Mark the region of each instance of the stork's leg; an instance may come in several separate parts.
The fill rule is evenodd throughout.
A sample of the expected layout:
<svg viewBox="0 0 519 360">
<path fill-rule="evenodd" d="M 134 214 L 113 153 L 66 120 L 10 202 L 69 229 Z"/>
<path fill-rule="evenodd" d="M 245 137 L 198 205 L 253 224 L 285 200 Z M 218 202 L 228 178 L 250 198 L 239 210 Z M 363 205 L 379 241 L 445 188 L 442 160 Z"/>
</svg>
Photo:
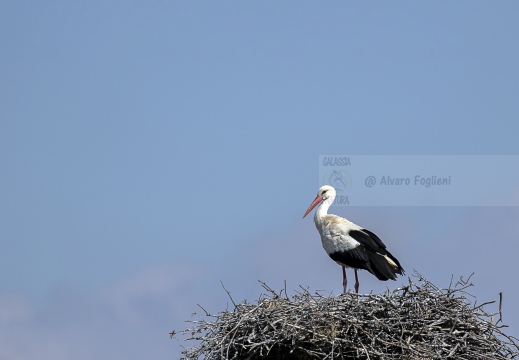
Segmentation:
<svg viewBox="0 0 519 360">
<path fill-rule="evenodd" d="M 355 290 L 358 295 L 359 286 L 359 282 L 358 278 L 357 269 L 354 269 L 356 283 L 355 281 Z"/>
<path fill-rule="evenodd" d="M 343 288 L 344 288 L 343 292 L 346 293 L 347 285 L 347 281 L 345 268 L 346 267 L 342 266 L 343 278 Z"/>
</svg>

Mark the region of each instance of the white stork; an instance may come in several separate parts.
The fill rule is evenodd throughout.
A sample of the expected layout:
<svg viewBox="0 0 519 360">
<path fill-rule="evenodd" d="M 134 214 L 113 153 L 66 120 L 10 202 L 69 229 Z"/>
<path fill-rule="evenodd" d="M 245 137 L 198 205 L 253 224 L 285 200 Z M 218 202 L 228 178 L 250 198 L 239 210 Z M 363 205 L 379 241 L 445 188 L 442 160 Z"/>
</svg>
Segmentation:
<svg viewBox="0 0 519 360">
<path fill-rule="evenodd" d="M 368 271 L 380 280 L 385 281 L 389 279 L 396 280 L 397 274 L 403 275 L 404 271 L 397 259 L 387 250 L 385 245 L 377 235 L 337 215 L 326 214 L 336 197 L 336 190 L 331 186 L 325 185 L 320 188 L 316 197 L 304 215 L 303 218 L 315 207 L 320 204 L 314 216 L 314 222 L 320 234 L 323 247 L 333 261 L 342 266 L 344 294 L 346 293 L 347 281 L 345 267 L 354 268 L 355 276 L 355 290 L 358 294 L 359 284 L 357 270 L 363 269 Z"/>
</svg>

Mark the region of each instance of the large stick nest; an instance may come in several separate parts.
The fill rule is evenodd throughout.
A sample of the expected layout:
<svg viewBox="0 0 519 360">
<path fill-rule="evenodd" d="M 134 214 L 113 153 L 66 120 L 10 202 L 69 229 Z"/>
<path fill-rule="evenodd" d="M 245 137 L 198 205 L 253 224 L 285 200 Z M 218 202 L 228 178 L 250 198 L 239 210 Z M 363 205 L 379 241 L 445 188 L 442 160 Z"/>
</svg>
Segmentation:
<svg viewBox="0 0 519 360">
<path fill-rule="evenodd" d="M 501 313 L 501 302 L 499 302 L 499 311 L 494 314 L 487 313 L 482 307 L 494 301 L 476 306 L 468 301 L 466 289 L 473 285 L 462 279 L 442 291 L 418 275 L 418 285 L 409 280 L 408 285 L 380 295 L 347 293 L 336 296 L 324 296 L 320 293 L 312 294 L 305 288 L 290 299 L 274 291 L 262 282 L 267 294 L 261 296 L 256 304 L 246 303 L 234 304 L 234 310 L 212 315 L 205 311 L 205 318 L 197 321 L 187 321 L 194 326 L 182 331 L 188 340 L 197 341 L 195 346 L 182 350 L 186 359 L 271 359 L 447 359 L 511 359 L 519 357 L 519 348 L 515 338 L 508 336 L 502 332 Z"/>
</svg>

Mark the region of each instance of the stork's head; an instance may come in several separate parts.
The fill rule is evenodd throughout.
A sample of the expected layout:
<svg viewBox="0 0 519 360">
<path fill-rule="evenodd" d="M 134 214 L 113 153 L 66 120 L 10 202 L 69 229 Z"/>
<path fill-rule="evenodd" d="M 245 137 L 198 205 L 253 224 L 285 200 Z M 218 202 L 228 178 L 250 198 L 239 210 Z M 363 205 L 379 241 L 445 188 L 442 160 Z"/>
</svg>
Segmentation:
<svg viewBox="0 0 519 360">
<path fill-rule="evenodd" d="M 319 189 L 316 197 L 307 210 L 304 215 L 303 218 L 315 207 L 324 201 L 326 202 L 333 203 L 334 200 L 336 196 L 336 192 L 334 188 L 333 187 L 328 185 L 324 185 Z"/>
</svg>

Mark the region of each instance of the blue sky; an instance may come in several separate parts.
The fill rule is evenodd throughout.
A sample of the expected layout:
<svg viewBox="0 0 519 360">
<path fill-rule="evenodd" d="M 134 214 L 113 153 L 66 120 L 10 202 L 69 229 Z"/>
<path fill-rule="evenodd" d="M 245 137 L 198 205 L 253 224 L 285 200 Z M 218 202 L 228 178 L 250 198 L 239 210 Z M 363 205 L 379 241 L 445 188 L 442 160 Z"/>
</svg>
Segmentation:
<svg viewBox="0 0 519 360">
<path fill-rule="evenodd" d="M 23 359 L 177 358 L 177 344 L 169 339 L 168 331 L 181 329 L 200 303 L 214 312 L 224 309 L 228 301 L 219 281 L 223 281 L 236 300 L 255 300 L 262 291 L 257 279 L 277 288 L 296 289 L 301 285 L 336 293 L 341 292 L 341 269 L 326 257 L 311 219 L 300 220 L 318 188 L 319 154 L 388 155 L 518 155 L 519 47 L 517 43 L 519 2 L 468 1 L 450 2 L 327 2 L 159 1 L 143 2 L 97 1 L 1 2 L 0 9 L 0 264 L 0 358 Z M 519 316 L 511 305 L 519 301 L 515 269 L 519 234 L 518 207 L 394 207 L 335 207 L 330 210 L 378 233 L 410 274 L 414 268 L 439 286 L 447 286 L 452 276 L 474 274 L 474 292 L 483 303 L 504 292 L 504 318 L 510 334 L 519 336 Z M 367 273 L 361 273 L 361 290 L 378 292 L 399 286 L 404 280 L 383 284 Z"/>
</svg>

